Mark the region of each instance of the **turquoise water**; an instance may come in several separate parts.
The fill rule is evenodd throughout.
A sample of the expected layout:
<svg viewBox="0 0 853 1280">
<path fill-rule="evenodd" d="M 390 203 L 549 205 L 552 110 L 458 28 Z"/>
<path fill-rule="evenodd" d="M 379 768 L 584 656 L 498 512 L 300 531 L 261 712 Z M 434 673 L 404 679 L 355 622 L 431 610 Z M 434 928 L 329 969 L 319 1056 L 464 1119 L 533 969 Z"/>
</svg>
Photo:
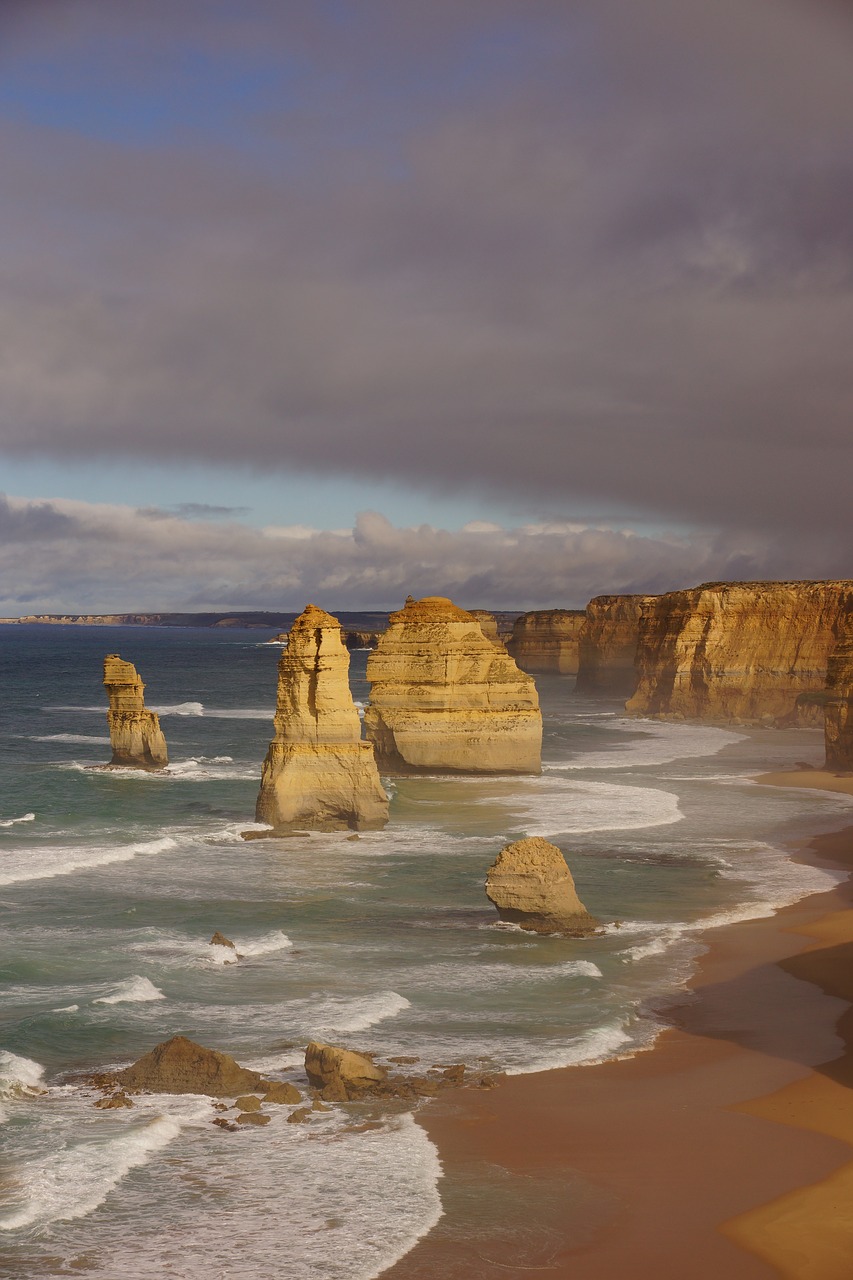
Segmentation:
<svg viewBox="0 0 853 1280">
<path fill-rule="evenodd" d="M 699 928 L 761 914 L 836 882 L 833 873 L 791 863 L 783 850 L 791 840 L 840 826 L 852 807 L 847 797 L 758 788 L 747 777 L 777 764 L 820 759 L 820 734 L 810 731 L 744 733 L 622 719 L 619 704 L 575 696 L 570 679 L 539 678 L 545 726 L 543 775 L 535 779 L 411 778 L 389 782 L 392 822 L 383 833 L 245 842 L 271 726 L 279 650 L 256 632 L 98 628 L 0 627 L 0 909 L 3 913 L 2 1156 L 0 1163 L 0 1275 L 216 1276 L 369 1279 L 407 1250 L 441 1213 L 436 1151 L 406 1112 L 372 1115 L 379 1127 L 359 1132 L 359 1109 L 339 1108 L 299 1126 L 286 1124 L 285 1107 L 266 1128 L 226 1135 L 212 1126 L 209 1099 L 150 1097 L 130 1111 L 100 1112 L 74 1074 L 126 1062 L 180 1032 L 299 1086 L 304 1043 L 313 1036 L 388 1055 L 418 1056 L 420 1067 L 455 1062 L 517 1073 L 626 1053 L 650 1043 L 660 1023 L 656 1010 L 681 986 L 699 952 Z M 481 887 L 486 870 L 505 841 L 523 834 L 547 835 L 566 852 L 583 901 L 609 928 L 594 939 L 537 938 L 498 924 Z M 108 650 L 134 661 L 147 683 L 147 704 L 160 710 L 172 762 L 165 775 L 96 771 L 109 756 L 100 665 Z M 216 928 L 238 943 L 239 964 L 207 943 Z M 365 652 L 353 654 L 354 696 L 365 701 Z"/>
</svg>

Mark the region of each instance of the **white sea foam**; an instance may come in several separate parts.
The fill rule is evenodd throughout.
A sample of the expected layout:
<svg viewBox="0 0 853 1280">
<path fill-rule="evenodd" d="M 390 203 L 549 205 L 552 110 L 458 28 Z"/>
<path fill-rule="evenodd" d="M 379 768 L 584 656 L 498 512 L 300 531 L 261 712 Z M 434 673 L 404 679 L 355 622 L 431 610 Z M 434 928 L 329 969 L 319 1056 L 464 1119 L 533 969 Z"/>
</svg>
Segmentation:
<svg viewBox="0 0 853 1280">
<path fill-rule="evenodd" d="M 173 716 L 237 719 L 251 719 L 272 720 L 274 716 L 274 708 L 211 708 L 198 701 L 187 701 L 178 704 L 156 705 L 149 708 L 160 715 Z M 60 711 L 64 712 L 105 715 L 106 709 L 104 705 L 65 705 L 63 706 L 46 706 L 41 709 L 48 712 Z"/>
<path fill-rule="evenodd" d="M 452 963 L 426 965 L 415 975 L 407 975 L 407 979 L 419 987 L 427 987 L 432 990 L 464 990 L 503 987 L 514 984 L 532 985 L 559 979 L 584 978 L 602 979 L 602 971 L 593 961 L 570 960 L 548 965 L 497 963 L 479 964 L 474 967 L 466 964 Z"/>
<path fill-rule="evenodd" d="M 105 1139 L 100 1134 L 75 1142 L 68 1140 L 57 1150 L 34 1162 L 20 1172 L 19 1205 L 0 1218 L 0 1228 L 7 1230 L 33 1226 L 44 1227 L 53 1222 L 78 1219 L 94 1211 L 132 1169 L 147 1162 L 153 1154 L 163 1149 L 180 1133 L 180 1125 L 167 1117 L 158 1117 L 143 1126 L 123 1126 L 120 1133 Z"/>
<path fill-rule="evenodd" d="M 588 1065 L 601 1062 L 620 1056 L 620 1051 L 625 1051 L 629 1043 L 634 1050 L 641 1045 L 627 1032 L 622 1022 L 614 1021 L 590 1030 L 562 1044 L 552 1044 L 546 1049 L 540 1050 L 528 1063 L 508 1067 L 506 1073 L 510 1075 L 519 1075 L 577 1065 Z"/>
<path fill-rule="evenodd" d="M 22 823 L 27 823 L 35 820 L 35 815 L 32 811 L 22 816 L 15 818 L 4 820 L 0 820 L 0 827 L 10 827 Z"/>
<path fill-rule="evenodd" d="M 676 794 L 655 788 L 582 781 L 551 775 L 520 781 L 512 795 L 494 797 L 488 802 L 500 804 L 511 811 L 516 822 L 531 836 L 550 836 L 561 833 L 632 830 L 668 825 L 681 821 L 683 817 Z"/>
<path fill-rule="evenodd" d="M 566 772 L 579 769 L 621 769 L 657 765 L 687 758 L 715 755 L 725 747 L 743 740 L 745 735 L 709 726 L 687 725 L 640 719 L 618 719 L 606 727 L 620 732 L 643 735 L 624 743 L 614 742 L 613 746 L 605 750 L 585 752 L 567 763 L 543 765 L 545 772 Z"/>
<path fill-rule="evenodd" d="M 255 764 L 237 765 L 230 756 L 205 757 L 201 756 L 173 762 L 161 769 L 150 770 L 131 767 L 91 765 L 75 762 L 70 765 L 58 767 L 84 772 L 100 779 L 108 779 L 117 777 L 128 778 L 144 783 L 156 783 L 166 781 L 196 782 L 234 780 L 256 780 L 259 776 L 259 768 Z M 240 829 L 246 829 L 248 822 Z"/>
<path fill-rule="evenodd" d="M 54 1008 L 51 1012 L 56 1013 L 73 1013 L 79 1011 L 79 1004 L 71 1004 L 63 1007 Z"/>
<path fill-rule="evenodd" d="M 35 1061 L 7 1050 L 0 1050 L 0 1097 L 6 1098 L 32 1096 L 41 1092 L 43 1088 L 44 1067 Z"/>
<path fill-rule="evenodd" d="M 410 1000 L 391 990 L 349 999 L 332 997 L 325 1000 L 303 1000 L 290 1002 L 286 1010 L 288 1017 L 294 1018 L 299 1027 L 303 1027 L 313 1035 L 331 1033 L 351 1033 L 365 1031 L 386 1019 L 394 1017 L 410 1006 Z"/>
<path fill-rule="evenodd" d="M 96 998 L 92 1003 L 97 1004 L 113 1005 L 121 1003 L 139 1003 L 165 999 L 164 993 L 157 988 L 150 980 L 145 977 L 137 975 L 120 984 L 112 994 Z"/>
<path fill-rule="evenodd" d="M 177 843 L 172 837 L 162 837 L 154 840 L 127 845 L 79 846 L 51 846 L 33 847 L 4 854 L 0 868 L 0 885 L 7 885 L 62 876 L 111 864 L 129 861 L 138 856 L 153 856 L 175 848 Z"/>
<path fill-rule="evenodd" d="M 255 959 L 290 949 L 293 945 L 291 940 L 282 930 L 274 930 L 255 938 L 242 938 L 236 935 L 231 939 L 235 944 L 234 948 L 219 944 L 212 944 L 204 938 L 189 938 L 175 934 L 162 932 L 153 937 L 134 941 L 128 945 L 127 950 L 154 959 L 161 963 L 183 966 L 187 964 L 216 967 L 238 963 L 240 959 Z"/>
<path fill-rule="evenodd" d="M 42 742 L 56 742 L 72 744 L 85 744 L 110 745 L 110 736 L 105 736 L 65 733 L 45 735 L 32 735 L 30 740 Z"/>
</svg>

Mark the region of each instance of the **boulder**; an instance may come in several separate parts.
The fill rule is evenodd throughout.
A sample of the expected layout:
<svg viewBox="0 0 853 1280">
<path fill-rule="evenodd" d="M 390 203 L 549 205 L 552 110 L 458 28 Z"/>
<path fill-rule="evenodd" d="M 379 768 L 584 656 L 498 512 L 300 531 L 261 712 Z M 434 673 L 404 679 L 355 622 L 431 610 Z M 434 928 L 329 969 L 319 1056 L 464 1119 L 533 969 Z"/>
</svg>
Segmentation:
<svg viewBox="0 0 853 1280">
<path fill-rule="evenodd" d="M 267 1103 L 290 1105 L 296 1104 L 302 1100 L 300 1092 L 290 1083 L 276 1081 L 264 1081 L 266 1091 L 263 1096 L 263 1101 Z"/>
<path fill-rule="evenodd" d="M 321 1091 L 321 1096 L 328 1101 L 346 1101 L 363 1093 L 387 1078 L 387 1072 L 366 1056 L 353 1051 L 319 1042 L 311 1042 L 307 1047 L 305 1057 L 305 1070 L 311 1085 Z"/>
<path fill-rule="evenodd" d="M 486 894 L 497 909 L 501 920 L 516 924 L 525 929 L 542 934 L 558 933 L 582 936 L 596 932 L 598 923 L 587 911 L 578 897 L 570 870 L 560 849 L 544 839 L 533 837 L 514 842 L 503 849 L 489 870 L 485 884 Z"/>
<path fill-rule="evenodd" d="M 215 931 L 210 940 L 210 945 L 224 946 L 236 951 L 236 947 L 234 943 L 219 931 Z"/>
<path fill-rule="evenodd" d="M 265 1125 L 270 1123 L 271 1118 L 268 1114 L 257 1112 L 244 1112 L 237 1116 L 237 1123 L 244 1125 Z"/>
<path fill-rule="evenodd" d="M 168 752 L 157 714 L 144 707 L 144 685 L 132 663 L 123 660 L 116 653 L 105 657 L 103 681 L 109 698 L 109 709 L 107 714 L 112 752 L 111 767 L 157 770 L 168 766 Z"/>
<path fill-rule="evenodd" d="M 269 825 L 275 834 L 298 830 L 381 829 L 388 821 L 388 800 L 380 780 L 371 744 L 361 740 L 361 724 L 348 684 L 349 657 L 337 618 L 309 604 L 291 628 L 287 649 L 282 654 L 279 665 L 275 734 L 264 762 L 255 820 Z"/>
<path fill-rule="evenodd" d="M 161 1043 L 131 1066 L 114 1074 L 114 1080 L 125 1087 L 157 1093 L 183 1094 L 188 1093 L 202 1094 L 214 1097 L 234 1097 L 258 1089 L 262 1082 L 261 1074 L 242 1067 L 229 1055 L 202 1046 L 182 1036 L 175 1036 Z"/>
</svg>

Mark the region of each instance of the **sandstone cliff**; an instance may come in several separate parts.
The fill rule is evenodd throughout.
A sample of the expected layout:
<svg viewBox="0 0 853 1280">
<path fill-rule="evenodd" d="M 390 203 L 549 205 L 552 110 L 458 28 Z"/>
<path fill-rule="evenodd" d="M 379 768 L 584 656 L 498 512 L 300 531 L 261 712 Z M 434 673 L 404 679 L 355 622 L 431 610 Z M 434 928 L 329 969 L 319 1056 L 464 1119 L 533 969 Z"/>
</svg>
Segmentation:
<svg viewBox="0 0 853 1280">
<path fill-rule="evenodd" d="M 497 645 L 503 646 L 503 642 L 499 634 L 498 622 L 494 614 L 486 610 L 478 609 L 473 609 L 468 611 L 471 615 L 479 624 L 483 633 L 489 641 Z"/>
<path fill-rule="evenodd" d="M 715 583 L 652 598 L 643 610 L 637 656 L 638 687 L 627 705 L 628 714 L 739 723 L 821 723 L 828 658 L 853 604 L 853 581 L 799 582 Z"/>
<path fill-rule="evenodd" d="M 628 697 L 635 691 L 637 681 L 636 660 L 641 613 L 645 604 L 656 597 L 643 595 L 610 595 L 595 598 L 589 602 L 586 611 L 586 621 L 582 629 L 579 642 L 579 662 L 576 688 L 578 692 Z"/>
<path fill-rule="evenodd" d="M 280 659 L 275 734 L 264 762 L 255 818 L 281 831 L 300 830 L 378 829 L 388 820 L 388 801 L 380 781 L 371 744 L 361 740 L 361 727 L 348 684 L 349 656 L 342 639 L 338 620 L 310 604 L 290 629 L 288 644 Z"/>
<path fill-rule="evenodd" d="M 501 919 L 531 931 L 546 934 L 558 932 L 581 936 L 594 932 L 599 924 L 587 911 L 578 897 L 572 876 L 564 857 L 558 847 L 541 838 L 527 838 L 508 845 L 501 852 L 489 870 L 485 884 L 486 894 L 497 909 Z"/>
<path fill-rule="evenodd" d="M 365 715 L 366 734 L 375 746 L 380 767 L 390 772 L 437 771 L 539 773 L 542 727 L 536 688 L 531 678 L 521 672 L 504 648 L 488 641 L 476 619 L 444 597 L 429 597 L 419 601 L 408 600 L 405 608 L 391 615 L 389 628 L 368 660 L 367 677 L 372 686 L 370 704 Z"/>
<path fill-rule="evenodd" d="M 132 663 L 124 661 L 116 653 L 105 657 L 103 681 L 109 698 L 108 721 L 112 751 L 111 765 L 152 770 L 165 767 L 168 763 L 168 752 L 157 714 L 144 707 L 144 685 Z"/>
<path fill-rule="evenodd" d="M 532 673 L 545 672 L 573 675 L 578 673 L 580 636 L 586 621 L 586 612 L 561 609 L 527 612 L 516 619 L 507 648 L 521 670 Z"/>
<path fill-rule="evenodd" d="M 844 771 L 853 771 L 853 620 L 850 621 L 840 637 L 829 659 L 826 687 L 825 714 L 826 768 Z"/>
</svg>

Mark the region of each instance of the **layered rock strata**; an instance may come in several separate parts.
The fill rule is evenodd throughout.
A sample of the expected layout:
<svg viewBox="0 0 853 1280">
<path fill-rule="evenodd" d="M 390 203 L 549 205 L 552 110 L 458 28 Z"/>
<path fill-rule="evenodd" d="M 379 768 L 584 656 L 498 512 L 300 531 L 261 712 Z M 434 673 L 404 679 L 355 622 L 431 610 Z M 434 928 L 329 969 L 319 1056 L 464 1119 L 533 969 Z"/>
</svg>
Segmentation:
<svg viewBox="0 0 853 1280">
<path fill-rule="evenodd" d="M 371 744 L 361 740 L 361 726 L 348 683 L 349 655 L 343 643 L 339 620 L 310 604 L 290 629 L 288 644 L 280 659 L 275 734 L 265 758 L 255 818 L 279 831 L 304 830 L 379 829 L 388 819 L 388 799 L 381 784 Z"/>
<path fill-rule="evenodd" d="M 133 664 L 123 660 L 116 653 L 105 657 L 103 681 L 109 698 L 109 710 L 107 714 L 112 752 L 111 766 L 130 767 L 153 770 L 168 766 L 168 752 L 157 714 L 144 706 L 144 685 Z"/>
<path fill-rule="evenodd" d="M 534 837 L 520 840 L 505 847 L 488 871 L 485 887 L 486 894 L 497 909 L 501 920 L 541 934 L 560 933 L 583 937 L 596 931 L 598 923 L 588 912 L 577 895 L 573 878 L 561 850 L 544 839 Z"/>
<path fill-rule="evenodd" d="M 398 773 L 443 771 L 486 773 L 539 773 L 540 769 L 542 722 L 534 680 L 519 670 L 507 651 L 488 640 L 476 619 L 441 596 L 418 601 L 409 600 L 403 609 L 391 615 L 389 626 L 367 663 L 367 678 L 371 685 L 370 703 L 365 714 L 365 729 L 383 771 Z"/>
<path fill-rule="evenodd" d="M 629 714 L 663 718 L 696 719 L 733 723 L 821 724 L 823 717 L 824 690 L 830 653 L 853 608 L 853 581 L 826 581 L 814 582 L 714 583 L 653 598 L 643 608 L 637 655 L 638 687 L 626 706 Z"/>
<path fill-rule="evenodd" d="M 494 644 L 503 646 L 503 641 L 499 634 L 498 622 L 494 614 L 486 610 L 478 609 L 474 609 L 469 611 L 471 615 L 479 624 L 484 635 Z"/>
<path fill-rule="evenodd" d="M 636 661 L 642 610 L 655 597 L 643 595 L 609 595 L 593 598 L 586 608 L 586 620 L 580 633 L 578 670 L 576 690 L 585 694 L 630 697 L 635 690 L 637 683 Z"/>
<path fill-rule="evenodd" d="M 850 622 L 839 639 L 829 659 L 824 710 L 825 716 L 824 725 L 827 768 L 840 771 L 853 771 L 853 622 Z"/>
<path fill-rule="evenodd" d="M 586 621 L 586 612 L 561 609 L 527 612 L 516 619 L 507 648 L 521 670 L 532 673 L 554 673 L 573 676 L 578 673 L 580 637 Z"/>
</svg>

